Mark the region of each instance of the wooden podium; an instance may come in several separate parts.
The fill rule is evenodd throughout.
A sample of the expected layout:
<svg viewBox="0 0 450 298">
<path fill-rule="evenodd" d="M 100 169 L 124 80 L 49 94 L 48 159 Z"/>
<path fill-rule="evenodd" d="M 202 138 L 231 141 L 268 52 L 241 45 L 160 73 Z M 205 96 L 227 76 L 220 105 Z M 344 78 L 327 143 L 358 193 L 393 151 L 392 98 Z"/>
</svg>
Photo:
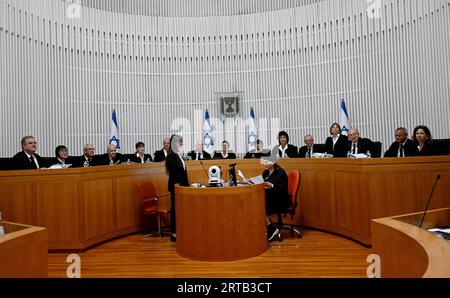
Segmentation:
<svg viewBox="0 0 450 298">
<path fill-rule="evenodd" d="M 260 185 L 219 188 L 201 188 L 175 187 L 175 193 L 177 236 L 176 248 L 179 254 L 184 257 L 195 260 L 208 261 L 231 261 L 244 259 L 257 256 L 265 252 L 268 246 L 266 238 L 265 203 L 264 185 Z"/>
<path fill-rule="evenodd" d="M 48 268 L 47 259 L 48 240 L 47 229 L 8 222 L 3 222 L 7 234 L 0 236 L 0 278 L 40 278 L 47 277 Z"/>
<path fill-rule="evenodd" d="M 416 278 L 420 277 L 439 278 L 450 278 L 450 243 L 427 231 L 427 229 L 434 227 L 450 225 L 450 208 L 447 208 L 428 211 L 422 228 L 418 227 L 424 212 L 372 220 L 372 230 L 373 248 L 374 252 L 380 256 L 381 262 L 381 276 L 391 278 Z"/>
</svg>

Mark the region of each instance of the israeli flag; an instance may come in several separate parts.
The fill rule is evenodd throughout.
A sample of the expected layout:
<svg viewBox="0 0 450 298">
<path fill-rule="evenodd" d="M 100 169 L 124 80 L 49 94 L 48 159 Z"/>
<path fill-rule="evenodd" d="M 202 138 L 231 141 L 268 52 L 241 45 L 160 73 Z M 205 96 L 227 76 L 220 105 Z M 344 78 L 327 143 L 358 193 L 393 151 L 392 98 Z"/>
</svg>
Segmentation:
<svg viewBox="0 0 450 298">
<path fill-rule="evenodd" d="M 214 143 L 211 131 L 212 131 L 212 129 L 210 123 L 210 119 L 208 110 L 206 110 L 205 114 L 205 118 L 204 120 L 202 137 L 203 141 L 203 150 L 209 153 L 209 154 L 213 154 L 214 152 Z"/>
<path fill-rule="evenodd" d="M 247 138 L 248 146 L 248 152 L 256 150 L 257 134 L 256 122 L 255 115 L 253 107 L 250 110 L 250 119 L 249 123 L 248 140 Z"/>
<path fill-rule="evenodd" d="M 116 112 L 114 109 L 112 114 L 111 131 L 111 137 L 109 140 L 109 145 L 113 144 L 114 145 L 116 146 L 117 152 L 119 152 L 121 145 L 120 141 L 119 132 L 117 121 L 117 117 Z"/>
<path fill-rule="evenodd" d="M 344 135 L 348 135 L 348 132 L 351 127 L 348 115 L 348 113 L 345 101 L 343 98 L 341 102 L 340 113 L 340 124 L 343 136 Z"/>
</svg>

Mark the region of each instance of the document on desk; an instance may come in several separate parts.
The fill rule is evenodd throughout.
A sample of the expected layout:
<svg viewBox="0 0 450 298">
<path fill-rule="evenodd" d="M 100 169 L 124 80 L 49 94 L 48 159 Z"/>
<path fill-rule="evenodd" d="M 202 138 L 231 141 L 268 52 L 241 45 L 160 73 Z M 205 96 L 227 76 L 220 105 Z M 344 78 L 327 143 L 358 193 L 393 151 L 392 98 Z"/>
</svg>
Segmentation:
<svg viewBox="0 0 450 298">
<path fill-rule="evenodd" d="M 445 240 L 450 242 L 450 227 L 440 227 L 438 228 L 432 228 L 428 229 L 428 231 Z"/>
<path fill-rule="evenodd" d="M 259 184 L 264 184 L 264 182 L 265 182 L 263 177 L 260 174 L 259 176 L 253 177 L 249 179 L 251 183 L 256 184 L 254 185 Z"/>
<path fill-rule="evenodd" d="M 51 166 L 47 169 L 64 169 L 68 168 L 72 166 L 72 164 L 55 164 Z"/>
<path fill-rule="evenodd" d="M 428 229 L 428 231 L 433 232 L 441 232 L 445 233 L 450 234 L 450 227 L 444 227 L 442 228 L 432 228 Z"/>
<path fill-rule="evenodd" d="M 240 170 L 238 170 L 238 176 L 240 176 L 243 180 L 244 182 L 252 184 L 263 184 L 265 182 L 262 176 L 263 175 L 258 176 L 248 179 L 244 176 Z"/>
</svg>

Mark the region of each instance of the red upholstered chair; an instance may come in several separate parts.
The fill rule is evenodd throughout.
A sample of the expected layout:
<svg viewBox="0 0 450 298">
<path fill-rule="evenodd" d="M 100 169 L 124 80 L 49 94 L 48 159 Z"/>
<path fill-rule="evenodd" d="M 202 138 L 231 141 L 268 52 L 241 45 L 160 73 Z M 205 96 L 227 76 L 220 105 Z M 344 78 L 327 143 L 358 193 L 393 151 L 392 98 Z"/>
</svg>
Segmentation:
<svg viewBox="0 0 450 298">
<path fill-rule="evenodd" d="M 294 219 L 294 218 L 298 204 L 297 203 L 297 196 L 300 184 L 300 178 L 301 178 L 299 170 L 293 170 L 288 172 L 288 193 L 290 198 L 290 202 L 291 202 L 290 206 L 281 212 L 277 214 L 278 218 L 278 227 L 281 233 L 281 229 L 287 229 L 296 234 L 300 239 L 302 236 L 301 231 L 299 227 L 293 224 L 284 224 L 282 219 L 290 215 L 291 219 L 291 223 Z M 277 238 L 280 242 L 282 240 L 280 232 L 280 237 Z"/>
<path fill-rule="evenodd" d="M 163 236 L 164 233 L 170 235 L 170 232 L 165 232 L 161 230 L 161 216 L 170 214 L 170 210 L 163 208 L 159 208 L 159 198 L 155 190 L 153 183 L 150 180 L 145 182 L 141 182 L 136 184 L 141 202 L 141 210 L 144 215 L 151 215 L 156 216 L 158 227 L 158 231 L 144 236 L 145 237 L 156 235 Z"/>
</svg>

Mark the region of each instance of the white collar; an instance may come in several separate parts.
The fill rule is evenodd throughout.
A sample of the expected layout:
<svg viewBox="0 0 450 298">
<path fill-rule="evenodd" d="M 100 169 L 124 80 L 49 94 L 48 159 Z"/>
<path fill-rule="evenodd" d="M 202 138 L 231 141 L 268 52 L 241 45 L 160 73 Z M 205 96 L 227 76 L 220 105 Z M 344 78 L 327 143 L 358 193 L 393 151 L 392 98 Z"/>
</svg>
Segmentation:
<svg viewBox="0 0 450 298">
<path fill-rule="evenodd" d="M 281 144 L 279 147 L 279 149 L 282 151 L 284 151 L 288 149 L 289 144 L 286 144 L 285 148 L 283 149 Z"/>
</svg>

